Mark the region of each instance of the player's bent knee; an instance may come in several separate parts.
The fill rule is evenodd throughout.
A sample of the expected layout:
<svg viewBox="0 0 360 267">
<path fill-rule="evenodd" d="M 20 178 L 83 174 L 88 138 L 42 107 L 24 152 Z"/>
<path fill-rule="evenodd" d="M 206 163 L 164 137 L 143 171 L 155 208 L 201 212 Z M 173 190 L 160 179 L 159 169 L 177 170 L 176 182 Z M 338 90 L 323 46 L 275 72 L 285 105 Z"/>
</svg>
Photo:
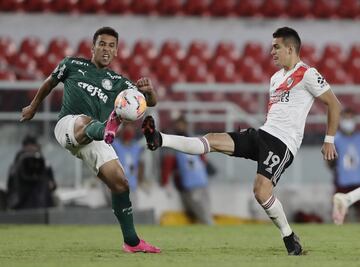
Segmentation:
<svg viewBox="0 0 360 267">
<path fill-rule="evenodd" d="M 80 116 L 76 119 L 74 127 L 74 134 L 76 141 L 80 144 L 87 144 L 92 141 L 86 136 L 85 130 L 86 126 L 93 120 L 90 117 L 86 116 Z"/>
<path fill-rule="evenodd" d="M 235 146 L 233 141 L 229 134 L 225 133 L 209 133 L 204 136 L 207 140 L 208 140 L 211 151 L 213 151 L 222 152 L 228 154 L 232 154 L 234 151 Z"/>
<path fill-rule="evenodd" d="M 117 179 L 111 186 L 110 190 L 114 193 L 120 193 L 124 192 L 129 191 L 129 185 L 127 180 L 123 178 L 121 179 Z"/>
</svg>

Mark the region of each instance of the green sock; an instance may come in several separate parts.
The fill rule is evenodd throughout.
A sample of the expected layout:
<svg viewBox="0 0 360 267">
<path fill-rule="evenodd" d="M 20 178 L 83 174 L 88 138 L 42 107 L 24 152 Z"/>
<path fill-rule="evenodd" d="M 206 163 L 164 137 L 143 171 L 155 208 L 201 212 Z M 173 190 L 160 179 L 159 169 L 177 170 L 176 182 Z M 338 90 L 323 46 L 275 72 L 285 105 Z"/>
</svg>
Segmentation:
<svg viewBox="0 0 360 267">
<path fill-rule="evenodd" d="M 99 141 L 104 139 L 104 131 L 106 123 L 106 121 L 104 122 L 93 120 L 86 126 L 85 131 L 86 135 L 93 140 Z"/>
<path fill-rule="evenodd" d="M 112 193 L 112 205 L 113 211 L 118 220 L 120 224 L 124 239 L 125 243 L 131 246 L 136 246 L 140 241 L 138 237 L 134 226 L 133 219 L 133 214 L 131 203 L 129 196 L 129 191 L 121 193 Z"/>
</svg>

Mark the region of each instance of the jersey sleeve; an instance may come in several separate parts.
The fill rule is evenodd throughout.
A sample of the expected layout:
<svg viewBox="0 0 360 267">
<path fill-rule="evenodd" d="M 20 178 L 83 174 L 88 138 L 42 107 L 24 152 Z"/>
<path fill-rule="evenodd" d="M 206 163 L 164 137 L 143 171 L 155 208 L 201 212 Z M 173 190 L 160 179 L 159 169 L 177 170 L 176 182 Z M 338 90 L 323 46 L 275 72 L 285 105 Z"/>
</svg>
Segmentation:
<svg viewBox="0 0 360 267">
<path fill-rule="evenodd" d="M 130 80 L 126 78 L 124 78 L 125 82 L 124 81 L 125 85 L 125 89 L 124 87 L 125 91 L 127 89 L 133 89 L 138 90 L 137 85 L 136 87 L 135 83 Z"/>
<path fill-rule="evenodd" d="M 68 74 L 69 70 L 69 58 L 64 58 L 58 65 L 52 73 L 52 75 L 51 73 L 52 78 L 60 82 L 63 82 L 66 78 Z"/>
<path fill-rule="evenodd" d="M 304 77 L 305 79 L 305 87 L 314 97 L 318 97 L 326 91 L 330 89 L 330 86 L 322 75 L 314 68 L 309 68 L 306 72 Z"/>
</svg>

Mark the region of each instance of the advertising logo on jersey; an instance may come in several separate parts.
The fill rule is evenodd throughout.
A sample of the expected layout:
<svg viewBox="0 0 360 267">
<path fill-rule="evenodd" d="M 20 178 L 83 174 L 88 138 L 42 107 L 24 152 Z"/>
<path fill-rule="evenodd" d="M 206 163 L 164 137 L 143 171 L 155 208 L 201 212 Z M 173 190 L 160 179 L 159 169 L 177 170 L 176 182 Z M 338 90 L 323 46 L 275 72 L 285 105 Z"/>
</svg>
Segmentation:
<svg viewBox="0 0 360 267">
<path fill-rule="evenodd" d="M 319 76 L 317 78 L 317 82 L 320 86 L 322 88 L 328 85 L 328 84 L 324 77 L 317 72 L 315 72 L 315 75 Z"/>
<path fill-rule="evenodd" d="M 78 82 L 78 86 L 82 89 L 90 93 L 90 96 L 96 96 L 105 103 L 107 103 L 108 97 L 102 90 L 100 90 L 102 89 L 92 85 L 85 82 Z"/>
<path fill-rule="evenodd" d="M 111 80 L 107 79 L 103 79 L 102 82 L 102 87 L 106 90 L 111 90 L 113 86 Z"/>
</svg>

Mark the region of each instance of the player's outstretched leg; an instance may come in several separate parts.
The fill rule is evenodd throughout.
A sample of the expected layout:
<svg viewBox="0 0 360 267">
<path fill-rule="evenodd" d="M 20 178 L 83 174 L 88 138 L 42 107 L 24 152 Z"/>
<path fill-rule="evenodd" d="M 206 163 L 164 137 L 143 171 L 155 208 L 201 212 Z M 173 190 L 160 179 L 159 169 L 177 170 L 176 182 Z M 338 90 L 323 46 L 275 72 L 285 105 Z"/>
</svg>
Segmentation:
<svg viewBox="0 0 360 267">
<path fill-rule="evenodd" d="M 107 121 L 104 132 L 104 140 L 107 144 L 111 144 L 114 140 L 117 130 L 121 123 L 121 118 L 116 115 L 115 111 L 112 111 Z"/>
<path fill-rule="evenodd" d="M 161 251 L 161 249 L 157 247 L 150 244 L 143 240 L 140 240 L 140 242 L 138 245 L 134 246 L 130 246 L 125 243 L 124 243 L 123 247 L 123 251 L 129 253 L 143 252 L 146 253 L 160 253 Z"/>
<path fill-rule="evenodd" d="M 333 211 L 332 215 L 334 223 L 338 225 L 339 225 L 343 224 L 346 214 L 347 214 L 349 201 L 346 194 L 340 193 L 336 193 L 333 197 Z"/>
<path fill-rule="evenodd" d="M 301 255 L 302 253 L 302 247 L 300 243 L 300 239 L 298 237 L 293 231 L 291 234 L 291 235 L 284 237 L 283 240 L 287 250 L 289 256 L 290 255 Z"/>
<path fill-rule="evenodd" d="M 147 116 L 144 120 L 142 126 L 142 130 L 144 135 L 146 139 L 147 145 L 149 149 L 154 151 L 155 150 L 162 145 L 162 138 L 160 133 L 155 127 L 155 122 L 152 116 Z"/>
</svg>

